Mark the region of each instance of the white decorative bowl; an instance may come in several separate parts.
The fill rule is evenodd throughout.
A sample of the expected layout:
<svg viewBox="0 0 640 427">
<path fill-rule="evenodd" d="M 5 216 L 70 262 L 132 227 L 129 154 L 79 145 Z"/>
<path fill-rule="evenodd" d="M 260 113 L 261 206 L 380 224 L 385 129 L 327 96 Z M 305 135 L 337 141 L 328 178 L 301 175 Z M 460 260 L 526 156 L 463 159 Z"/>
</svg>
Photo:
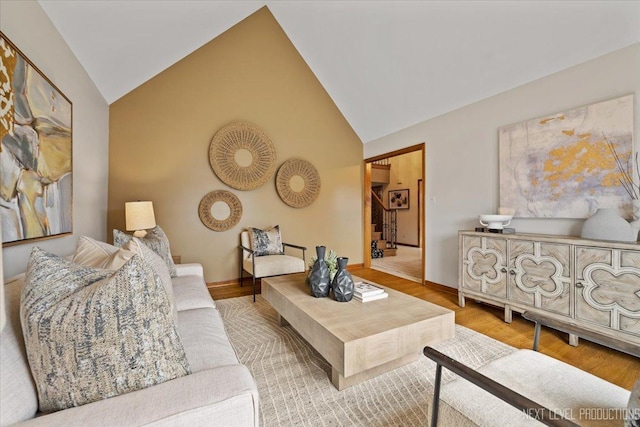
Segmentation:
<svg viewBox="0 0 640 427">
<path fill-rule="evenodd" d="M 486 215 L 480 215 L 478 216 L 480 224 L 488 228 L 493 229 L 502 229 L 506 226 L 510 224 L 513 215 L 484 214 Z"/>
</svg>

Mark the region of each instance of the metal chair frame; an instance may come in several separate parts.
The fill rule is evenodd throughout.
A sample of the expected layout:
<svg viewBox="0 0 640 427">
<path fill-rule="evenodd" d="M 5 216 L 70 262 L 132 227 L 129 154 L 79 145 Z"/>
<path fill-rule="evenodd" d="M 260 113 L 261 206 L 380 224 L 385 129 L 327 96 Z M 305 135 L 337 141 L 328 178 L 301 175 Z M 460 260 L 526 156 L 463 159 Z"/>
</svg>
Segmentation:
<svg viewBox="0 0 640 427">
<path fill-rule="evenodd" d="M 244 271 L 244 250 L 251 254 L 252 270 L 252 281 L 253 301 L 256 302 L 256 287 L 255 264 L 255 252 L 251 249 L 242 245 L 242 242 L 239 246 L 240 256 L 240 286 L 243 287 Z M 288 247 L 297 249 L 302 250 L 302 257 L 305 267 L 306 265 L 306 255 L 305 255 L 307 248 L 302 246 L 287 243 L 283 243 L 283 251 Z M 263 277 L 258 277 L 261 279 Z M 270 276 L 263 276 L 266 277 Z"/>
</svg>

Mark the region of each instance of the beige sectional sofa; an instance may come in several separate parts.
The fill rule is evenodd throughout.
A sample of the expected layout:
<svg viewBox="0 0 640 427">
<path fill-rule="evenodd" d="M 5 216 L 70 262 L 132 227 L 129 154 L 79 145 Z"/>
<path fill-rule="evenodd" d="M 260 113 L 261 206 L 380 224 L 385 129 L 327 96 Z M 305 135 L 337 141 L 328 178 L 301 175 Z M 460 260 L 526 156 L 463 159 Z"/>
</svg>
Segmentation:
<svg viewBox="0 0 640 427">
<path fill-rule="evenodd" d="M 178 329 L 192 373 L 182 377 L 140 390 L 76 407 L 44 415 L 38 412 L 38 397 L 27 359 L 20 320 L 20 298 L 23 285 L 24 274 L 8 281 L 5 285 L 7 323 L 0 336 L 0 426 L 14 425 L 115 426 L 160 425 L 257 426 L 259 421 L 258 408 L 258 394 L 255 382 L 246 367 L 240 364 L 226 333 L 220 314 L 208 292 L 203 277 L 202 267 L 198 264 L 176 265 L 178 275 L 172 279 L 174 297 L 178 312 Z"/>
</svg>

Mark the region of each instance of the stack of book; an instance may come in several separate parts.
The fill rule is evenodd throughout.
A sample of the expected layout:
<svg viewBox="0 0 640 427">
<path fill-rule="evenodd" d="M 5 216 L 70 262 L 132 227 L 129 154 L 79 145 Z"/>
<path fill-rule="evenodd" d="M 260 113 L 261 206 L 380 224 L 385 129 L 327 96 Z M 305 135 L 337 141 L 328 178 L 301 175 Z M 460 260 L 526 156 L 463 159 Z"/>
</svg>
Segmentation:
<svg viewBox="0 0 640 427">
<path fill-rule="evenodd" d="M 354 285 L 354 299 L 362 302 L 366 302 L 381 299 L 388 297 L 388 293 L 382 288 L 370 283 L 366 282 L 356 282 Z"/>
</svg>

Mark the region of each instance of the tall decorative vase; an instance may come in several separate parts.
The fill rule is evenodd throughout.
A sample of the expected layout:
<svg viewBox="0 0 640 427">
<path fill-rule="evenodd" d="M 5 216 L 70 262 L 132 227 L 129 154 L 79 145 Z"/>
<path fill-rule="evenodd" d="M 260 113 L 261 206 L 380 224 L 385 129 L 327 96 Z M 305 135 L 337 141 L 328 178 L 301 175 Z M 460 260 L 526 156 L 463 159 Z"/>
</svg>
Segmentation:
<svg viewBox="0 0 640 427">
<path fill-rule="evenodd" d="M 582 228 L 581 237 L 590 239 L 614 241 L 635 242 L 637 238 L 637 232 L 635 236 L 631 226 L 627 221 L 618 214 L 618 209 L 598 209 L 596 213 L 585 221 Z"/>
<path fill-rule="evenodd" d="M 633 220 L 630 224 L 632 229 L 634 233 L 634 236 L 636 240 L 638 239 L 638 235 L 640 231 L 640 199 L 633 199 L 632 201 L 633 213 Z"/>
<path fill-rule="evenodd" d="M 330 275 L 329 268 L 325 260 L 326 246 L 316 246 L 317 259 L 312 268 L 309 277 L 309 282 L 311 290 L 311 295 L 317 298 L 322 297 L 327 297 L 330 289 Z"/>
<path fill-rule="evenodd" d="M 341 302 L 347 302 L 352 299 L 354 292 L 354 284 L 352 276 L 346 269 L 348 262 L 348 257 L 337 257 L 337 270 L 332 281 L 331 286 L 333 290 L 334 300 Z"/>
</svg>

